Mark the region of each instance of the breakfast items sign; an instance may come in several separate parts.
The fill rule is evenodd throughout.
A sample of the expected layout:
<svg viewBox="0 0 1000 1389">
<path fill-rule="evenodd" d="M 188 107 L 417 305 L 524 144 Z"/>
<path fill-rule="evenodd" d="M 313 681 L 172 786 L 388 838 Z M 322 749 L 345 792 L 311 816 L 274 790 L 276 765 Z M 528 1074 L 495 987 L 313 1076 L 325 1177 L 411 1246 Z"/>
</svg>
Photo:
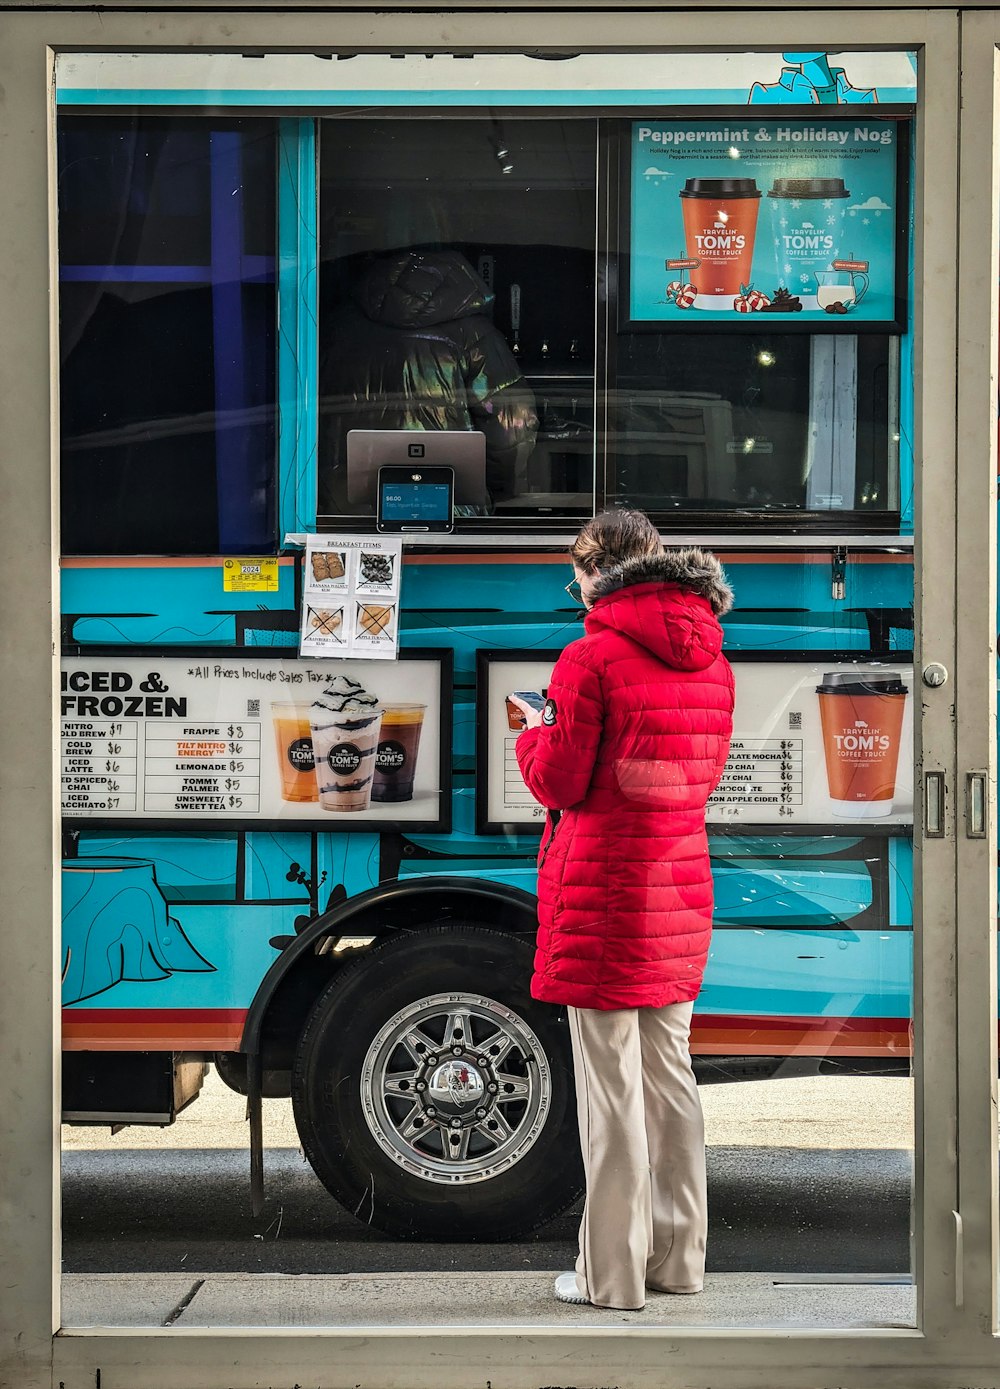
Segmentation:
<svg viewBox="0 0 1000 1389">
<path fill-rule="evenodd" d="M 304 657 L 395 659 L 398 649 L 398 621 L 402 541 L 366 536 L 317 536 L 306 537 L 300 651 Z"/>
<path fill-rule="evenodd" d="M 627 244 L 629 252 L 629 317 L 632 321 L 695 324 L 811 324 L 823 332 L 866 325 L 902 329 L 903 302 L 900 280 L 905 261 L 900 248 L 905 210 L 901 155 L 907 128 L 902 120 L 865 118 L 860 120 L 757 121 L 633 122 L 631 128 L 631 185 Z"/>
<path fill-rule="evenodd" d="M 400 662 L 311 662 L 279 657 L 262 659 L 231 651 L 210 656 L 201 651 L 188 657 L 93 655 L 65 659 L 62 671 L 62 811 L 67 819 L 219 822 L 238 825 L 307 822 L 324 829 L 403 822 L 413 827 L 442 828 L 448 820 L 447 766 L 450 753 L 451 657 L 449 652 L 405 653 Z"/>
</svg>

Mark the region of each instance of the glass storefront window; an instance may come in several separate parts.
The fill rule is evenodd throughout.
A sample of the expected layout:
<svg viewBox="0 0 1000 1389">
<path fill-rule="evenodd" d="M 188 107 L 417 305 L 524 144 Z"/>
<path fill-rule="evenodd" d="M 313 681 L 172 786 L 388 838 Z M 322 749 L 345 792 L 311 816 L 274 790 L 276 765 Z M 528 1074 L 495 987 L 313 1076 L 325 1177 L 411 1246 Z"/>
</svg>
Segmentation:
<svg viewBox="0 0 1000 1389">
<path fill-rule="evenodd" d="M 68 554 L 273 552 L 275 444 L 275 133 L 273 121 L 127 115 L 63 115 L 59 124 L 61 430 L 63 550 Z"/>
</svg>

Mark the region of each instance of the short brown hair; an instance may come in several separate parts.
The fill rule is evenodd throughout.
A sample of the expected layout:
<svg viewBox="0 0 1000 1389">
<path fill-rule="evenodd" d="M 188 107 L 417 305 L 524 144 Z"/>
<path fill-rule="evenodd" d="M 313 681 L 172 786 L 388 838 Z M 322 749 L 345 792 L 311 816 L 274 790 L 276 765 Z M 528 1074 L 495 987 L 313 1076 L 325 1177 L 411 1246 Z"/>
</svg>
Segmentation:
<svg viewBox="0 0 1000 1389">
<path fill-rule="evenodd" d="M 599 514 L 583 526 L 569 550 L 569 555 L 574 564 L 587 573 L 603 572 L 615 564 L 634 558 L 662 553 L 663 546 L 657 529 L 643 511 L 617 507 Z"/>
</svg>

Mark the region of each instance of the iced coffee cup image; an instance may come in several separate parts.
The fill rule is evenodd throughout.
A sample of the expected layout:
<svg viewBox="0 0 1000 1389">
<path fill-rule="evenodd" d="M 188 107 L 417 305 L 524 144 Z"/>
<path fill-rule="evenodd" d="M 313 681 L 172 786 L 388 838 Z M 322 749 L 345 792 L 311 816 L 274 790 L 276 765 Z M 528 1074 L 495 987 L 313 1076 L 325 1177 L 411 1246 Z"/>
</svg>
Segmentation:
<svg viewBox="0 0 1000 1389">
<path fill-rule="evenodd" d="M 426 704 L 386 702 L 382 715 L 380 733 L 376 753 L 372 800 L 378 802 L 400 802 L 412 800 L 415 773 Z"/>
<path fill-rule="evenodd" d="M 751 270 L 761 194 L 753 178 L 688 178 L 680 192 L 687 256 L 700 263 L 688 273 L 697 293 L 693 308 L 707 310 L 732 310 L 742 287 L 751 283 Z"/>
<path fill-rule="evenodd" d="M 311 721 L 311 707 L 308 703 L 274 702 L 271 706 L 281 787 L 281 799 L 290 802 L 315 802 L 318 796 L 314 767 Z"/>
<path fill-rule="evenodd" d="M 348 676 L 337 675 L 310 706 L 311 732 L 315 762 L 315 776 L 320 806 L 324 811 L 341 812 L 367 811 L 370 803 L 383 710 L 379 698 Z"/>
<path fill-rule="evenodd" d="M 782 287 L 801 300 L 804 308 L 824 307 L 817 304 L 817 275 L 829 272 L 832 260 L 841 254 L 845 216 L 850 196 L 842 178 L 824 177 L 776 177 L 767 195 L 770 231 L 773 247 L 773 269 L 776 287 Z M 770 286 L 764 286 L 766 292 L 772 293 Z"/>
<path fill-rule="evenodd" d="M 904 712 L 908 690 L 899 673 L 887 670 L 858 668 L 850 671 L 825 673 L 817 689 L 829 791 L 834 814 L 862 821 L 892 814 Z"/>
</svg>

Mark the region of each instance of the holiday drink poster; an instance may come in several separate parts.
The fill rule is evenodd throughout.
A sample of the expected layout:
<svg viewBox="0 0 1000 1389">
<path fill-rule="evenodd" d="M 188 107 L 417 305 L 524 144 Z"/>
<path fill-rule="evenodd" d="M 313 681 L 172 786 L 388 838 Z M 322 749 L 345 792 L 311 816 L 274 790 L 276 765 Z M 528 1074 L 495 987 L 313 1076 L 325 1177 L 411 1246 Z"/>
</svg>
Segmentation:
<svg viewBox="0 0 1000 1389">
<path fill-rule="evenodd" d="M 906 262 L 900 242 L 907 215 L 901 169 L 906 123 L 866 116 L 855 120 L 753 120 L 737 117 L 680 121 L 634 121 L 630 130 L 631 191 L 629 201 L 627 314 L 631 322 L 705 327 L 750 324 L 755 329 L 809 325 L 816 331 L 856 331 L 861 325 L 902 327 L 899 273 Z"/>
</svg>

